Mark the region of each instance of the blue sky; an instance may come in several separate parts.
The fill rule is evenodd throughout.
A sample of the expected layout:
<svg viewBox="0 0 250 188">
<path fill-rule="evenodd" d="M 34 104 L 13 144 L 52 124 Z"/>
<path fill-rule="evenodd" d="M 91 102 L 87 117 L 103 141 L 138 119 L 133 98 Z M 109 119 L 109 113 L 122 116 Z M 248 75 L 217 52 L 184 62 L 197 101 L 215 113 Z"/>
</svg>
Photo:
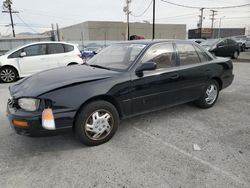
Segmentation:
<svg viewBox="0 0 250 188">
<path fill-rule="evenodd" d="M 60 27 L 66 26 L 89 20 L 104 21 L 126 21 L 126 17 L 123 12 L 123 8 L 125 5 L 125 0 L 73 0 L 69 1 L 55 0 L 43 0 L 39 1 L 35 0 L 13 0 L 13 9 L 19 12 L 18 16 L 14 14 L 14 20 L 16 24 L 16 32 L 41 32 L 50 29 L 52 23 L 58 23 Z M 156 0 L 156 23 L 167 23 L 186 24 L 188 28 L 195 28 L 198 21 L 199 10 L 193 9 L 183 8 L 167 4 L 160 0 Z M 222 22 L 222 27 L 246 27 L 247 30 L 250 30 L 250 6 L 243 8 L 219 10 L 218 9 L 217 18 L 223 17 Z M 177 3 L 194 6 L 212 7 L 238 5 L 248 3 L 250 3 L 250 0 L 240 0 L 236 1 L 228 0 L 168 0 Z M 131 9 L 133 15 L 138 15 L 144 11 L 146 7 L 150 4 L 151 0 L 132 0 Z M 11 29 L 5 26 L 5 25 L 10 23 L 9 15 L 7 14 L 0 13 L 0 33 L 3 35 L 11 33 Z M 142 17 L 135 17 L 131 16 L 131 21 L 136 22 L 142 22 L 143 20 L 152 21 L 152 5 L 149 10 Z M 211 27 L 211 22 L 208 16 L 212 13 L 208 10 L 205 10 L 204 15 L 205 18 L 204 23 L 204 27 Z M 218 18 L 214 24 L 217 28 L 219 24 Z M 1 5 L 4 0 L 0 0 Z"/>
</svg>

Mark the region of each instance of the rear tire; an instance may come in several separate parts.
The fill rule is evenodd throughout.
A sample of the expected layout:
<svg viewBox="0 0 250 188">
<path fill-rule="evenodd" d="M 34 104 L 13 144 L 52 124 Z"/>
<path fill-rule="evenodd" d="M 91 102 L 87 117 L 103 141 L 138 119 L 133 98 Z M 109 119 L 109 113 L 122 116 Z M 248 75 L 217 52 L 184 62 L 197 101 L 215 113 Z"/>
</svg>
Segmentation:
<svg viewBox="0 0 250 188">
<path fill-rule="evenodd" d="M 74 131 L 76 136 L 79 140 L 79 141 L 88 146 L 96 146 L 104 143 L 110 140 L 113 136 L 117 130 L 119 123 L 119 115 L 116 109 L 111 103 L 104 101 L 99 100 L 101 101 L 95 101 L 88 104 L 81 109 L 76 118 Z"/>
<path fill-rule="evenodd" d="M 242 52 L 245 52 L 246 48 L 245 44 L 243 44 L 241 48 Z"/>
<path fill-rule="evenodd" d="M 219 85 L 217 81 L 216 80 L 212 80 L 210 81 L 209 81 L 205 89 L 204 90 L 202 95 L 201 98 L 196 101 L 195 102 L 196 106 L 200 107 L 201 108 L 209 108 L 213 106 L 216 102 L 218 98 L 219 94 Z"/>
<path fill-rule="evenodd" d="M 239 52 L 237 51 L 235 51 L 232 56 L 233 59 L 237 59 L 239 55 Z"/>
<path fill-rule="evenodd" d="M 16 81 L 18 77 L 18 73 L 17 72 L 14 68 L 10 67 L 4 67 L 0 69 L 0 81 L 4 83 L 10 83 Z"/>
</svg>

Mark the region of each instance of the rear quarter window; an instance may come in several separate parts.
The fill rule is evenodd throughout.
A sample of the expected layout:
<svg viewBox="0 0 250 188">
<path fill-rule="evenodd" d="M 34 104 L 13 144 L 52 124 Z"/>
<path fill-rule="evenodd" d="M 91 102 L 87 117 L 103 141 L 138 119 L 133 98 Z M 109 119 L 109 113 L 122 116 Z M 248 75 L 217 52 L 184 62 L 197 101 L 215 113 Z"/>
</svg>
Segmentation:
<svg viewBox="0 0 250 188">
<path fill-rule="evenodd" d="M 66 52 L 70 52 L 74 50 L 74 46 L 73 45 L 63 44 L 64 48 L 65 53 Z"/>
<path fill-rule="evenodd" d="M 194 47 L 199 57 L 201 62 L 204 62 L 212 60 L 211 57 L 207 56 L 209 55 L 197 46 L 195 44 Z"/>
<path fill-rule="evenodd" d="M 185 65 L 196 64 L 200 63 L 200 59 L 193 45 L 188 43 L 177 43 L 176 46 L 179 58 L 180 64 L 181 65 Z"/>
</svg>

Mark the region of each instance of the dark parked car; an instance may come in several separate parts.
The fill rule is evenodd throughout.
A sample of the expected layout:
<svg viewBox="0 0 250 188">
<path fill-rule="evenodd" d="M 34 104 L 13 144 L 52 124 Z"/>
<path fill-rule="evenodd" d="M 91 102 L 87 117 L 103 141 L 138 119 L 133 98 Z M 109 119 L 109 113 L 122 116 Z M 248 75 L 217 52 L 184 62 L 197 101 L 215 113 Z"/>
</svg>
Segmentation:
<svg viewBox="0 0 250 188">
<path fill-rule="evenodd" d="M 90 60 L 87 64 L 54 69 L 38 73 L 32 76 L 19 81 L 10 87 L 10 91 L 11 97 L 8 102 L 7 109 L 9 119 L 12 127 L 20 134 L 33 136 L 72 129 L 81 142 L 90 146 L 101 144 L 109 140 L 115 133 L 119 124 L 119 120 L 144 113 L 189 102 L 194 101 L 196 105 L 202 108 L 208 108 L 214 105 L 218 97 L 220 90 L 228 86 L 232 83 L 234 76 L 232 73 L 233 67 L 231 60 L 223 58 L 215 58 L 194 42 L 177 40 L 151 41 L 141 40 L 114 44 L 104 49 Z"/>
<path fill-rule="evenodd" d="M 199 44 L 208 50 L 211 53 L 216 56 L 225 57 L 232 57 L 233 59 L 237 59 L 240 53 L 240 49 L 239 44 L 235 41 L 231 39 L 209 39 Z"/>
<path fill-rule="evenodd" d="M 188 39 L 191 41 L 195 42 L 199 44 L 205 41 L 205 39 Z"/>
</svg>

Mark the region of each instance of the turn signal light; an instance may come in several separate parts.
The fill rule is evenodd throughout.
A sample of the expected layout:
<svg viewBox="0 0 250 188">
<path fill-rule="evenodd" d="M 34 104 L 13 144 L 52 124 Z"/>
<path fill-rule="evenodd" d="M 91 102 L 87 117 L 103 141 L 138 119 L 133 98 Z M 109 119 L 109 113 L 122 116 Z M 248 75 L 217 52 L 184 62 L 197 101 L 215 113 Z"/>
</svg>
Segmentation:
<svg viewBox="0 0 250 188">
<path fill-rule="evenodd" d="M 27 121 L 19 120 L 14 120 L 12 121 L 13 125 L 20 127 L 28 127 L 28 122 Z"/>
<path fill-rule="evenodd" d="M 46 109 L 44 109 L 42 113 L 42 127 L 48 130 L 55 130 L 55 128 L 56 130 L 54 117 L 52 109 L 48 108 Z"/>
</svg>

